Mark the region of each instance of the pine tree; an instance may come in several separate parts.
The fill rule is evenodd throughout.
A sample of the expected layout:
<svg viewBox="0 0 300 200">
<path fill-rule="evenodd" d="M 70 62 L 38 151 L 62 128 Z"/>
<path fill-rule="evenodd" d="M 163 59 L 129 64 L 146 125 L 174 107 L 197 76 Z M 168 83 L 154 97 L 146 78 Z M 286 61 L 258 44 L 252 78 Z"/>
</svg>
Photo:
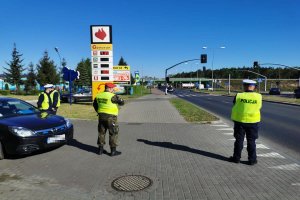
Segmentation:
<svg viewBox="0 0 300 200">
<path fill-rule="evenodd" d="M 16 45 L 14 42 L 14 47 L 12 53 L 12 60 L 8 63 L 6 64 L 10 67 L 8 68 L 3 68 L 8 71 L 6 72 L 4 72 L 5 77 L 7 82 L 13 85 L 16 85 L 17 90 L 19 90 L 20 85 L 23 84 L 22 76 L 22 72 L 25 70 L 22 65 L 23 59 L 21 59 L 22 54 L 20 54 L 16 47 Z"/>
<path fill-rule="evenodd" d="M 124 61 L 123 57 L 121 57 L 118 64 L 120 66 L 127 66 L 127 64 L 125 60 Z"/>
<path fill-rule="evenodd" d="M 49 56 L 47 51 L 45 51 L 42 60 L 41 58 L 38 65 L 37 63 L 37 80 L 40 85 L 44 85 L 49 83 L 52 84 L 58 84 L 60 80 L 60 77 L 58 73 L 57 72 L 56 67 L 53 60 L 50 60 Z"/>
<path fill-rule="evenodd" d="M 90 59 L 85 59 L 87 60 L 82 59 L 78 64 L 76 70 L 77 71 L 79 71 L 80 75 L 80 79 L 75 81 L 75 85 L 80 86 L 91 86 L 91 66 Z"/>
<path fill-rule="evenodd" d="M 29 67 L 27 76 L 27 80 L 25 82 L 25 89 L 26 93 L 31 90 L 35 89 L 36 83 L 36 78 L 37 78 L 34 70 L 34 66 L 32 62 L 29 65 Z"/>
</svg>

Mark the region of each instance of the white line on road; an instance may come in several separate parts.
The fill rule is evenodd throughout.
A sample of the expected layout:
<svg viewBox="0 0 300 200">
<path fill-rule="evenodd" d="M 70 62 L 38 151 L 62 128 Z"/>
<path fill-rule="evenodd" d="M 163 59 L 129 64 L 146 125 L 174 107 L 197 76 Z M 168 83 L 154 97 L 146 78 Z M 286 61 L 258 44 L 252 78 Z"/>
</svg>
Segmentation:
<svg viewBox="0 0 300 200">
<path fill-rule="evenodd" d="M 233 131 L 233 128 L 221 128 L 219 129 L 216 130 L 230 131 Z"/>
<path fill-rule="evenodd" d="M 270 149 L 268 147 L 262 144 L 256 144 L 256 148 L 259 149 Z M 247 145 L 244 145 L 245 148 Z"/>
<path fill-rule="evenodd" d="M 286 158 L 284 156 L 280 155 L 281 154 L 274 152 L 270 152 L 272 153 L 260 154 L 256 155 L 259 157 L 264 157 L 279 158 Z"/>
<path fill-rule="evenodd" d="M 221 133 L 225 135 L 229 135 L 233 136 L 233 132 L 229 132 L 227 133 Z"/>
<path fill-rule="evenodd" d="M 292 164 L 282 165 L 270 167 L 269 168 L 275 169 L 290 170 L 296 170 L 300 169 L 300 165 L 299 165 L 295 163 Z"/>
<path fill-rule="evenodd" d="M 210 126 L 219 127 L 230 127 L 228 125 L 224 124 L 214 124 Z"/>
<path fill-rule="evenodd" d="M 261 149 L 270 149 L 268 147 L 262 144 L 256 144 L 256 148 Z"/>
<path fill-rule="evenodd" d="M 292 186 L 300 186 L 300 183 L 292 183 Z"/>
</svg>

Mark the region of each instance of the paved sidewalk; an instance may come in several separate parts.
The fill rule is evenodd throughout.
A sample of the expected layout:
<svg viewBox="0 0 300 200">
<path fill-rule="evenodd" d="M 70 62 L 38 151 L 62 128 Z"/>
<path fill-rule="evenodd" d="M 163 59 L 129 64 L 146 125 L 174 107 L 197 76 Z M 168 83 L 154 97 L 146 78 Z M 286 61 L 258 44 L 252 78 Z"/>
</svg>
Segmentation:
<svg viewBox="0 0 300 200">
<path fill-rule="evenodd" d="M 70 146 L 66 145 L 53 151 L 21 159 L 0 161 L 0 199 L 115 199 L 138 200 L 147 199 L 151 200 L 216 199 L 283 199 L 300 199 L 300 162 L 290 158 L 282 152 L 277 152 L 267 146 L 259 139 L 257 143 L 258 159 L 258 165 L 250 166 L 245 163 L 247 159 L 245 148 L 242 157 L 243 163 L 237 164 L 228 162 L 226 158 L 232 155 L 233 145 L 233 128 L 221 121 L 213 124 L 192 124 L 185 121 L 168 101 L 174 95 L 167 95 L 155 89 L 152 94 L 129 102 L 121 109 L 119 118 L 120 126 L 120 143 L 119 150 L 123 152 L 120 156 L 112 157 L 105 155 L 100 156 L 96 154 L 96 137 L 97 121 L 73 120 L 75 128 L 75 140 Z M 114 190 L 111 186 L 113 180 L 124 175 L 142 175 L 150 178 L 154 183 L 148 188 L 138 192 L 121 192 Z"/>
</svg>

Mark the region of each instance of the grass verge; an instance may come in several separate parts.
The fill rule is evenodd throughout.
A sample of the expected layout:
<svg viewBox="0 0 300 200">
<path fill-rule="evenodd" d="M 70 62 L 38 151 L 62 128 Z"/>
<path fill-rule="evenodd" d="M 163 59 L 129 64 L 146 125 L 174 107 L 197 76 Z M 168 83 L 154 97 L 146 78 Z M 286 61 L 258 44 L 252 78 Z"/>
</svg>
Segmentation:
<svg viewBox="0 0 300 200">
<path fill-rule="evenodd" d="M 88 119 L 86 120 L 96 120 L 98 119 L 97 114 L 94 109 L 92 105 L 92 103 L 78 103 L 70 105 L 69 103 L 62 103 L 59 109 L 58 110 L 57 114 L 67 118 Z"/>
<path fill-rule="evenodd" d="M 171 98 L 170 101 L 184 118 L 186 121 L 191 122 L 209 122 L 219 120 L 217 117 L 201 109 L 193 104 L 181 99 L 177 98 Z"/>
</svg>

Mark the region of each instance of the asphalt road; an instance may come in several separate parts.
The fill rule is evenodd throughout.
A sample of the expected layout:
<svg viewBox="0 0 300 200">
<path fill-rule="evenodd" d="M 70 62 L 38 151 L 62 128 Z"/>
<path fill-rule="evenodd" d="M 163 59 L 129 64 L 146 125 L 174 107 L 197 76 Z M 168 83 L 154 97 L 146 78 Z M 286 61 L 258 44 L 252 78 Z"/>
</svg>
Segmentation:
<svg viewBox="0 0 300 200">
<path fill-rule="evenodd" d="M 300 159 L 300 106 L 287 105 L 283 104 L 266 102 L 264 100 L 261 114 L 262 116 L 262 121 L 260 124 L 260 129 L 259 133 L 261 137 L 265 138 L 278 145 L 278 147 L 286 153 L 297 159 Z M 230 116 L 233 103 L 233 97 L 221 96 L 216 96 L 204 94 L 199 94 L 191 92 L 188 90 L 177 90 L 174 94 L 199 106 L 221 117 L 231 123 Z"/>
</svg>

